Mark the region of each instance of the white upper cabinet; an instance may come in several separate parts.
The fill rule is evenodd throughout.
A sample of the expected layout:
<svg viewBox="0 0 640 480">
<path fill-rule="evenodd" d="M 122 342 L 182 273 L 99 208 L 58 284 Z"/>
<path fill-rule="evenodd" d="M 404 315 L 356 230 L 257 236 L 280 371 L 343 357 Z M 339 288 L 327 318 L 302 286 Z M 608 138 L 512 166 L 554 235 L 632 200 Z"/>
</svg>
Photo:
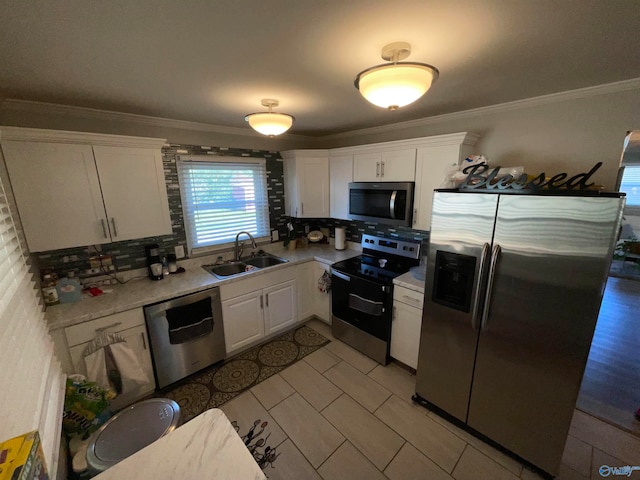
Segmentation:
<svg viewBox="0 0 640 480">
<path fill-rule="evenodd" d="M 29 249 L 34 252 L 106 243 L 172 233 L 161 152 L 165 140 L 3 127 L 2 132 L 2 149 Z"/>
<path fill-rule="evenodd" d="M 112 240 L 120 241 L 172 233 L 165 179 L 160 149 L 129 148 L 108 146 L 94 146 L 93 150 L 95 158 Z"/>
<path fill-rule="evenodd" d="M 353 155 L 332 155 L 329 160 L 330 184 L 330 214 L 331 218 L 349 220 L 349 193 L 348 184 L 353 181 Z"/>
<path fill-rule="evenodd" d="M 91 145 L 71 145 L 14 141 L 2 141 L 2 148 L 16 201 L 29 249 L 34 252 L 84 245 L 104 243 L 107 220 L 102 199 L 99 180 L 95 166 Z"/>
<path fill-rule="evenodd" d="M 396 182 L 415 181 L 416 155 L 416 148 L 409 149 L 372 151 L 368 152 L 355 153 L 353 157 L 353 180 L 357 182 L 373 181 Z"/>
<path fill-rule="evenodd" d="M 433 196 L 433 191 L 443 184 L 448 168 L 453 164 L 458 164 L 468 156 L 474 153 L 473 149 L 478 139 L 477 134 L 461 133 L 431 137 L 432 143 L 418 148 L 416 171 L 416 181 L 414 199 L 413 228 L 423 230 L 430 230 L 430 224 Z"/>
<path fill-rule="evenodd" d="M 287 215 L 298 218 L 326 218 L 330 217 L 329 198 L 329 159 L 327 150 L 296 150 L 292 151 L 281 152 L 284 162 L 285 202 L 285 211 Z"/>
</svg>

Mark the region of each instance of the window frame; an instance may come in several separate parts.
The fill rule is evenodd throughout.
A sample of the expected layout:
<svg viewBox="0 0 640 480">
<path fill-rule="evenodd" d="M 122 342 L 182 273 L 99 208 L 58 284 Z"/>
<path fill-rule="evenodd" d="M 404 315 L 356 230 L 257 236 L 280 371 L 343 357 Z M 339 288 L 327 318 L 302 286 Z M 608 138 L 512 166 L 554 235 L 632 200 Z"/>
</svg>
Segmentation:
<svg viewBox="0 0 640 480">
<path fill-rule="evenodd" d="M 187 208 L 188 202 L 187 195 L 188 193 L 183 182 L 183 176 L 186 169 L 184 164 L 200 162 L 210 164 L 221 164 L 225 163 L 242 164 L 258 164 L 262 166 L 264 173 L 264 185 L 261 186 L 264 193 L 264 200 L 265 210 L 262 214 L 266 219 L 266 234 L 262 236 L 254 236 L 255 241 L 260 244 L 269 243 L 271 239 L 270 210 L 268 188 L 268 172 L 266 168 L 266 159 L 253 157 L 221 156 L 216 157 L 200 155 L 180 155 L 176 160 L 176 165 L 178 174 L 180 191 L 181 203 L 188 253 L 190 257 L 197 257 L 234 248 L 235 240 L 205 246 L 197 247 L 193 245 L 193 233 L 191 227 L 192 223 Z M 242 236 L 240 240 L 244 242 L 248 240 L 247 236 Z"/>
<path fill-rule="evenodd" d="M 619 190 L 627 194 L 627 200 L 629 195 L 629 194 L 622 189 L 622 184 L 624 180 L 625 173 L 630 169 L 637 170 L 638 175 L 640 175 L 640 163 L 629 163 L 624 165 L 623 166 L 623 170 L 620 175 L 620 181 Z M 624 213 L 628 215 L 640 216 L 640 205 L 630 205 L 627 203 L 625 204 Z"/>
</svg>

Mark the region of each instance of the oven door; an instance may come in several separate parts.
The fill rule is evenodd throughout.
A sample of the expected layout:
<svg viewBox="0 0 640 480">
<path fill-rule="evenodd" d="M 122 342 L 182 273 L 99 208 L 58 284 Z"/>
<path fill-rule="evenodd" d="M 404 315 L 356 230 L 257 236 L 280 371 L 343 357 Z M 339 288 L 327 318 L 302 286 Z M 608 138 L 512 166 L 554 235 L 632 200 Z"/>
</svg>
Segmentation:
<svg viewBox="0 0 640 480">
<path fill-rule="evenodd" d="M 332 269 L 332 315 L 384 341 L 388 341 L 390 337 L 392 306 L 392 289 L 390 285 L 385 285 L 340 272 Z"/>
</svg>

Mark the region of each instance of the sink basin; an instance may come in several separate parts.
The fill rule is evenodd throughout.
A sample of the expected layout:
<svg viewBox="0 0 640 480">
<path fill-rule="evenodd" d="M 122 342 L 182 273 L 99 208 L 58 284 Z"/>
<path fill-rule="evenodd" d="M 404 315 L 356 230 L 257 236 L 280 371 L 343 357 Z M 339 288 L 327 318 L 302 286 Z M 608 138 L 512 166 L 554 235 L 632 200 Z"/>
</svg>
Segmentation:
<svg viewBox="0 0 640 480">
<path fill-rule="evenodd" d="M 210 273 L 217 277 L 222 278 L 243 273 L 245 273 L 246 269 L 246 264 L 243 262 L 230 262 L 217 265 L 204 265 L 203 268 Z"/>
<path fill-rule="evenodd" d="M 248 257 L 244 258 L 239 261 L 232 261 L 220 264 L 206 265 L 202 266 L 205 270 L 218 278 L 222 279 L 238 275 L 249 273 L 254 270 L 266 268 L 288 262 L 288 260 L 278 257 L 270 255 L 260 255 L 255 257 Z"/>
<path fill-rule="evenodd" d="M 264 255 L 251 258 L 244 259 L 244 261 L 247 265 L 251 265 L 260 268 L 264 268 L 288 262 L 288 260 L 281 258 L 269 255 Z"/>
</svg>

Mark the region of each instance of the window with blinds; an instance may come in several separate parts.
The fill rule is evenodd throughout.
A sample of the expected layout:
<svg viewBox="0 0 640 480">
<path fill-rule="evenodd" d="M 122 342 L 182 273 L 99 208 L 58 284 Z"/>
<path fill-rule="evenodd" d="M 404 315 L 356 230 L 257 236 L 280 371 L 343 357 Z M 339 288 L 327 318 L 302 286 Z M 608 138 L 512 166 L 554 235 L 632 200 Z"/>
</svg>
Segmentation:
<svg viewBox="0 0 640 480">
<path fill-rule="evenodd" d="M 0 155 L 0 366 L 0 406 L 0 442 L 34 430 L 39 430 L 48 470 L 55 475 L 58 461 L 58 449 L 60 441 L 65 384 L 65 378 L 54 355 L 53 343 L 48 333 L 43 311 L 27 260 L 27 254 L 18 224 L 15 220 L 15 204 L 7 189 L 9 184 Z"/>
<path fill-rule="evenodd" d="M 181 157 L 178 161 L 178 169 L 185 226 L 189 251 L 196 254 L 235 241 L 236 235 L 242 231 L 248 232 L 256 239 L 269 236 L 269 211 L 267 189 L 266 164 L 264 159 L 228 157 L 213 160 L 209 157 Z"/>
<path fill-rule="evenodd" d="M 625 166 L 623 175 L 620 186 L 620 191 L 625 192 L 626 194 L 626 206 L 629 207 L 640 210 L 640 165 L 636 166 Z"/>
</svg>

